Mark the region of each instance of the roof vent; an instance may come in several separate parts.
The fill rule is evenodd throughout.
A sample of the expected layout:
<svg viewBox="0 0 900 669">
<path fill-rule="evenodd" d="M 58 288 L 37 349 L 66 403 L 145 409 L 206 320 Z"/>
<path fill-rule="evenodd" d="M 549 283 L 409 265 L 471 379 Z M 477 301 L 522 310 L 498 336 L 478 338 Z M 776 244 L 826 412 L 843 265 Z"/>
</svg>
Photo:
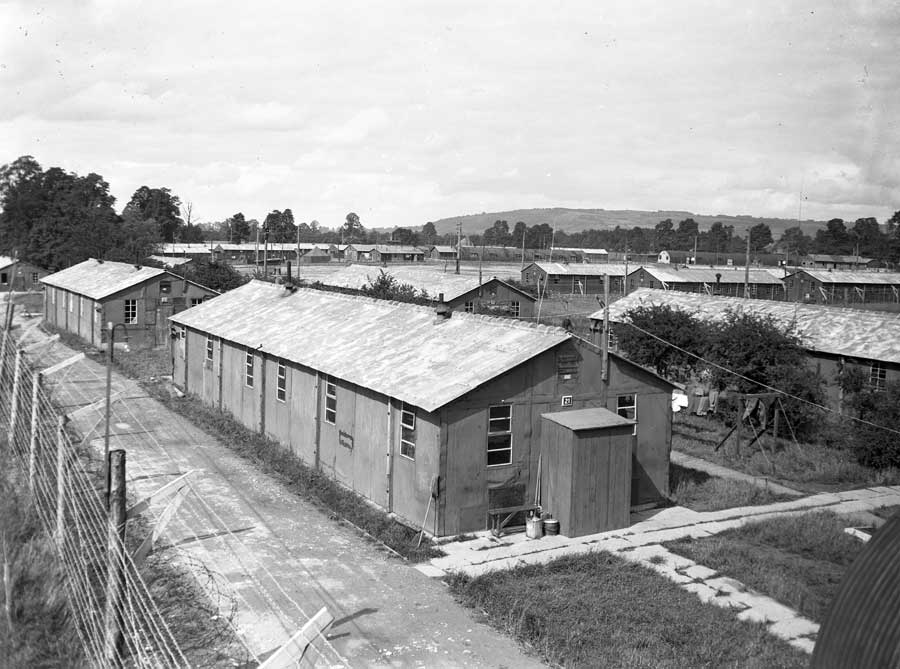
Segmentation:
<svg viewBox="0 0 900 669">
<path fill-rule="evenodd" d="M 441 302 L 436 306 L 436 317 L 435 322 L 438 323 L 442 322 L 451 318 L 452 312 L 450 306 L 445 303 Z"/>
<path fill-rule="evenodd" d="M 138 270 L 142 269 L 142 266 L 138 264 L 135 264 L 134 266 L 136 270 Z"/>
</svg>

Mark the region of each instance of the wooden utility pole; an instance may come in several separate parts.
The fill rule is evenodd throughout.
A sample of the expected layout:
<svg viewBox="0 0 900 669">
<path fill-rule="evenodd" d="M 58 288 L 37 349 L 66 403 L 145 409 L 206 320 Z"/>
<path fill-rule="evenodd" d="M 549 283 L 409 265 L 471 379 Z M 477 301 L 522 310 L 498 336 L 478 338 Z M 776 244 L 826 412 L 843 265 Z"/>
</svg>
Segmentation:
<svg viewBox="0 0 900 669">
<path fill-rule="evenodd" d="M 604 276 L 604 302 L 603 325 L 601 348 L 602 355 L 601 360 L 601 377 L 604 382 L 608 380 L 608 372 L 609 358 L 608 354 L 609 338 L 609 275 L 607 272 Z"/>
<path fill-rule="evenodd" d="M 527 225 L 523 225 L 522 242 L 522 247 L 521 268 L 519 269 L 524 269 L 525 265 L 525 257 L 526 237 Z"/>
<path fill-rule="evenodd" d="M 23 352 L 21 348 L 17 348 L 15 357 L 13 378 L 11 404 L 7 444 L 14 452 L 16 449 L 16 430 L 18 419 L 19 390 L 21 373 L 21 364 Z"/>
<path fill-rule="evenodd" d="M 457 224 L 457 242 L 456 263 L 455 272 L 458 276 L 460 273 L 460 264 L 461 242 L 461 231 L 462 225 L 460 220 Z"/>
<path fill-rule="evenodd" d="M 107 354 L 106 377 L 105 400 L 105 411 L 104 450 L 104 475 L 105 492 L 107 501 L 109 497 L 110 483 L 109 459 L 110 424 L 111 414 L 111 382 L 114 340 L 114 324 L 110 320 L 107 324 Z"/>
<path fill-rule="evenodd" d="M 104 654 L 108 667 L 122 667 L 122 626 L 121 613 L 125 605 L 125 536 L 126 514 L 126 483 L 125 474 L 126 450 L 118 449 L 109 453 L 107 466 L 110 473 L 111 484 L 108 505 L 108 565 L 106 593 Z"/>
<path fill-rule="evenodd" d="M 749 281 L 750 248 L 750 229 L 748 229 L 747 238 L 745 260 L 744 294 L 745 299 L 750 298 Z"/>
</svg>

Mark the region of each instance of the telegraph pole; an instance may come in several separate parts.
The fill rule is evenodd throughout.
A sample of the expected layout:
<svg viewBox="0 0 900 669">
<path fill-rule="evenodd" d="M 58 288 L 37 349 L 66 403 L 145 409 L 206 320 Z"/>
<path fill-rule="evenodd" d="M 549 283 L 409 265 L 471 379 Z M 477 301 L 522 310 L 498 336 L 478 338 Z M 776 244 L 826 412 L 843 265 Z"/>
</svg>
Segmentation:
<svg viewBox="0 0 900 669">
<path fill-rule="evenodd" d="M 120 449 L 108 454 L 107 467 L 111 474 L 111 485 L 108 503 L 108 567 L 106 589 L 105 628 L 104 653 L 108 667 L 122 667 L 122 610 L 125 604 L 125 540 L 126 518 L 126 483 L 125 474 L 126 452 Z"/>
<path fill-rule="evenodd" d="M 744 296 L 746 300 L 750 297 L 749 284 L 749 275 L 750 253 L 750 230 L 748 227 L 745 260 Z"/>
<path fill-rule="evenodd" d="M 456 263 L 455 272 L 458 276 L 460 273 L 460 263 L 461 241 L 461 231 L 462 225 L 460 220 L 457 224 L 457 242 Z"/>
</svg>

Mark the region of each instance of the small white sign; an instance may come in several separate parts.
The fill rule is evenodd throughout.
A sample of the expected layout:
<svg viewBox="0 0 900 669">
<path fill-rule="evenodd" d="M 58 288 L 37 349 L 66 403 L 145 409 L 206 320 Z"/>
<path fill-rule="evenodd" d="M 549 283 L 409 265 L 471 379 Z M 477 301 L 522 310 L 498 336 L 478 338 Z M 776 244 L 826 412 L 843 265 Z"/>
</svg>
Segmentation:
<svg viewBox="0 0 900 669">
<path fill-rule="evenodd" d="M 569 407 L 573 406 L 573 395 L 566 395 L 562 396 L 561 405 L 563 407 Z"/>
</svg>

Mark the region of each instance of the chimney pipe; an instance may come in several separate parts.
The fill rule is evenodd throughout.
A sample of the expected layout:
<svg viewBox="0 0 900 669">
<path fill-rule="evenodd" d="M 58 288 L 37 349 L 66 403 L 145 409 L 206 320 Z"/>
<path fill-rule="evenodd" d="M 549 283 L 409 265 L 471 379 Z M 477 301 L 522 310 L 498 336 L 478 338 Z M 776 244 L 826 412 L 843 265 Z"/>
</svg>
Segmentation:
<svg viewBox="0 0 900 669">
<path fill-rule="evenodd" d="M 289 285 L 293 284 L 292 283 L 291 268 L 291 262 L 289 259 L 286 264 L 287 275 L 286 279 L 286 283 Z"/>
</svg>

